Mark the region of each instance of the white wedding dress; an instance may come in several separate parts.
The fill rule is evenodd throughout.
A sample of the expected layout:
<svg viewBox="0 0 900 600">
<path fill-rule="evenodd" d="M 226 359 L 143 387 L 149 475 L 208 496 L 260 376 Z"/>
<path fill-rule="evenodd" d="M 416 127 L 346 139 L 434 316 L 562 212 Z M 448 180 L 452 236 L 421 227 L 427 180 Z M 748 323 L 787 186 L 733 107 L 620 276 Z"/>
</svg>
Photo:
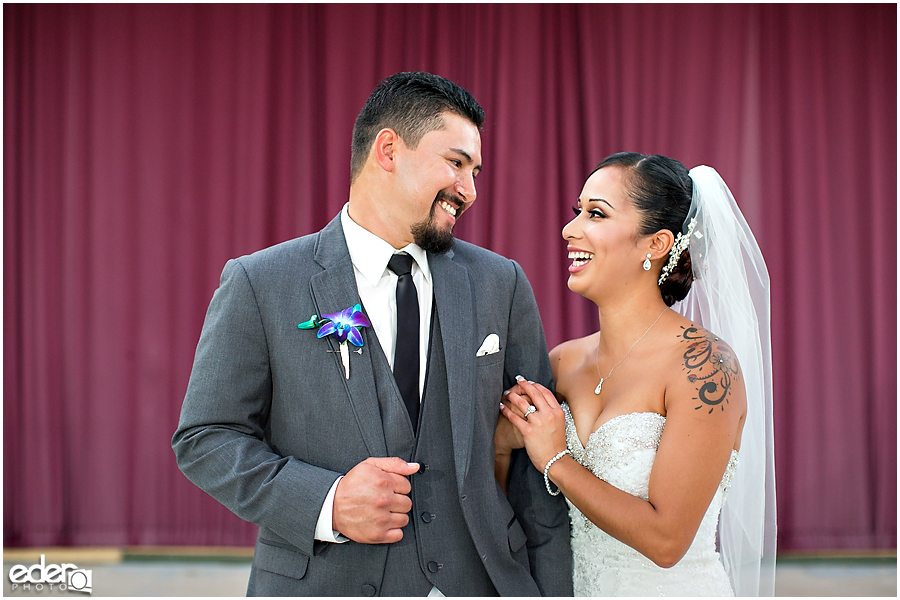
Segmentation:
<svg viewBox="0 0 900 600">
<path fill-rule="evenodd" d="M 610 536 L 592 523 L 569 501 L 572 530 L 574 596 L 735 596 L 716 548 L 716 530 L 719 514 L 738 463 L 738 453 L 733 451 L 723 479 L 705 514 L 692 544 L 683 558 L 670 569 L 661 568 L 634 549 Z M 606 422 L 591 434 L 586 447 L 581 446 L 568 405 L 563 404 L 566 420 L 567 445 L 574 458 L 599 478 L 624 491 L 647 501 L 650 475 L 666 419 L 657 413 L 632 413 L 618 416 Z"/>
</svg>

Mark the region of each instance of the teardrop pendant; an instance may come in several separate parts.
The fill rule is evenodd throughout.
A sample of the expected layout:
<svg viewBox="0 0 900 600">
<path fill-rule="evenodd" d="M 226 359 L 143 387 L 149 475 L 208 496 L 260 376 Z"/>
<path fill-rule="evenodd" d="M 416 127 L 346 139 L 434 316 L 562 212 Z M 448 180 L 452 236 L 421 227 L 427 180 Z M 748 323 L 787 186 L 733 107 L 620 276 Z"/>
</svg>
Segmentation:
<svg viewBox="0 0 900 600">
<path fill-rule="evenodd" d="M 602 386 L 604 379 L 601 378 L 599 382 L 594 391 L 595 395 L 599 395 L 601 392 Z"/>
</svg>

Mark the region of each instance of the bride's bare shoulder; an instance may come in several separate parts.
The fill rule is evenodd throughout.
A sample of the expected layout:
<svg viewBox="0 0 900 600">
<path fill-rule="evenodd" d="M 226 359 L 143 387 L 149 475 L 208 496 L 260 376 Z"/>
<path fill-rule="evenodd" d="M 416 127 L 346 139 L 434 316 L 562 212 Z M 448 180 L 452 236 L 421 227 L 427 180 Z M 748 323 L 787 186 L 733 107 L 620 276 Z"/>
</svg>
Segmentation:
<svg viewBox="0 0 900 600">
<path fill-rule="evenodd" d="M 579 373 L 585 369 L 585 361 L 596 354 L 599 332 L 584 337 L 574 339 L 561 343 L 550 352 L 551 365 L 556 386 L 557 398 L 560 402 L 567 401 L 571 385 L 579 380 Z"/>
<path fill-rule="evenodd" d="M 582 364 L 588 354 L 596 351 L 598 332 L 584 337 L 573 339 L 562 343 L 553 348 L 550 352 L 550 358 L 557 381 L 559 380 L 559 375 L 565 371 L 577 368 Z"/>
<path fill-rule="evenodd" d="M 691 399 L 687 402 L 693 405 L 697 399 L 703 401 L 695 409 L 708 408 L 710 413 L 717 407 L 723 411 L 728 407 L 734 407 L 741 415 L 745 410 L 745 396 L 742 372 L 736 355 L 728 343 L 716 334 L 685 318 L 685 323 L 679 324 L 676 335 L 671 347 L 672 371 L 672 378 L 667 387 L 667 406 L 671 406 L 671 401 L 678 398 Z"/>
</svg>

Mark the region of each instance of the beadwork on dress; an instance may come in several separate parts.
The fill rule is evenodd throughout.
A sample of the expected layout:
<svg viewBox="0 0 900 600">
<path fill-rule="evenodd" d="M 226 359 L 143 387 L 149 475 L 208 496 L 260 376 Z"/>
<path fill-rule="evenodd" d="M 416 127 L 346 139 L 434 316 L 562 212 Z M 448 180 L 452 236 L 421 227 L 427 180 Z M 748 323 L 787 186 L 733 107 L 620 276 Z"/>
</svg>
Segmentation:
<svg viewBox="0 0 900 600">
<path fill-rule="evenodd" d="M 733 596 L 732 588 L 715 548 L 718 516 L 738 465 L 738 453 L 733 450 L 723 478 L 703 519 L 690 549 L 674 567 L 663 569 L 632 548 L 600 530 L 569 501 L 572 528 L 573 580 L 575 596 L 648 596 L 667 595 L 690 596 Z M 601 479 L 637 497 L 647 500 L 650 475 L 666 420 L 664 416 L 654 413 L 631 413 L 614 417 L 591 433 L 585 447 L 581 444 L 568 406 L 564 403 L 567 445 L 574 459 Z"/>
</svg>

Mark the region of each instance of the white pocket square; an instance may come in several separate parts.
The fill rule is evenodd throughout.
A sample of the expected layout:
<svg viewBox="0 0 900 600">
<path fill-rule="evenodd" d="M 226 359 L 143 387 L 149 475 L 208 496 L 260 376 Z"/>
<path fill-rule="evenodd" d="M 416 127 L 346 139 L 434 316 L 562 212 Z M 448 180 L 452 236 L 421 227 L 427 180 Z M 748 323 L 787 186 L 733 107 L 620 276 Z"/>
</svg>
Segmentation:
<svg viewBox="0 0 900 600">
<path fill-rule="evenodd" d="M 499 336 L 493 332 L 487 336 L 478 350 L 475 356 L 483 356 L 499 352 L 500 347 L 499 344 Z"/>
</svg>

